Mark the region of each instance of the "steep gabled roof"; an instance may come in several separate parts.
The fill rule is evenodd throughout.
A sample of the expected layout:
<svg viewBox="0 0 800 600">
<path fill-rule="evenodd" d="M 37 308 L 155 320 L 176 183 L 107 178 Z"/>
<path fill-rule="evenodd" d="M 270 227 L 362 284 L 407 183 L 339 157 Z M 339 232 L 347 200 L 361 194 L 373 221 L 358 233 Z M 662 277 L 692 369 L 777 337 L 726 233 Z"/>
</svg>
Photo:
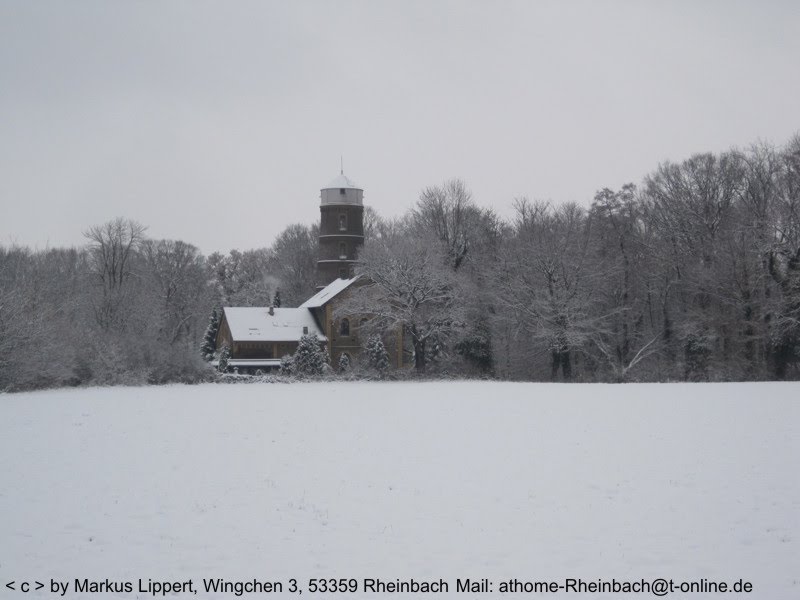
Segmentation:
<svg viewBox="0 0 800 600">
<path fill-rule="evenodd" d="M 355 282 L 359 276 L 349 279 L 337 279 L 300 305 L 300 308 L 307 309 L 318 308 L 324 305 Z"/>
<path fill-rule="evenodd" d="M 326 337 L 307 308 L 273 308 L 273 315 L 269 315 L 269 307 L 224 307 L 224 313 L 234 341 L 285 342 L 298 341 L 304 333 L 304 327 L 309 334 L 315 334 L 320 341 L 327 341 Z"/>
</svg>

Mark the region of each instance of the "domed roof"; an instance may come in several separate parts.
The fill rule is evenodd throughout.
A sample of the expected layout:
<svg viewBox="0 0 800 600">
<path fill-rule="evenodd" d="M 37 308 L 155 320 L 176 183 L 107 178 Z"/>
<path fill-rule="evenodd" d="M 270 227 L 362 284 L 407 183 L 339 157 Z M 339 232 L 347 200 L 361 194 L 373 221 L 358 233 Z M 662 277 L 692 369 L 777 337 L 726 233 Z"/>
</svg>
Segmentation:
<svg viewBox="0 0 800 600">
<path fill-rule="evenodd" d="M 338 176 L 322 189 L 341 189 L 345 188 L 356 189 L 361 190 L 361 188 L 346 176 L 342 173 Z"/>
</svg>

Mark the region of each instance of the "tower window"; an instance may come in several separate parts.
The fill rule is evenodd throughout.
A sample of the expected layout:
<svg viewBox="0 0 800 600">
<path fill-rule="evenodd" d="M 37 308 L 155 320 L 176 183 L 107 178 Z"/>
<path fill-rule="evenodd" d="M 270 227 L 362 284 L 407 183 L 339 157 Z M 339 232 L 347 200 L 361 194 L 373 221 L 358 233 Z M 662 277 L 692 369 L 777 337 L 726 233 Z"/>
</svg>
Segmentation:
<svg viewBox="0 0 800 600">
<path fill-rule="evenodd" d="M 347 215 L 345 214 L 340 214 L 339 217 L 339 230 L 342 231 L 346 231 L 347 227 Z"/>
<path fill-rule="evenodd" d="M 348 277 L 348 270 L 345 268 L 341 268 L 339 271 L 339 278 L 342 279 L 347 279 Z"/>
<path fill-rule="evenodd" d="M 340 188 L 340 195 L 345 195 L 346 193 L 346 192 L 345 188 Z"/>
<path fill-rule="evenodd" d="M 350 324 L 349 319 L 343 318 L 340 323 L 340 336 L 350 336 Z"/>
<path fill-rule="evenodd" d="M 347 246 L 345 242 L 340 242 L 339 245 L 339 257 L 342 261 L 347 259 Z"/>
</svg>

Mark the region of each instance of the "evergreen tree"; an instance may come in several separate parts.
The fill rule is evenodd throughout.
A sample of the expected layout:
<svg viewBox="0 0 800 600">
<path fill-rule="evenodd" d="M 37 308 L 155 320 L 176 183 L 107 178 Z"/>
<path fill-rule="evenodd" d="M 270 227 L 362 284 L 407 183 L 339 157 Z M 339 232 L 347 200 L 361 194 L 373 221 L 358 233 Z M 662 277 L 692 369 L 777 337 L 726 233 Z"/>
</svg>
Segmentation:
<svg viewBox="0 0 800 600">
<path fill-rule="evenodd" d="M 338 367 L 340 372 L 346 372 L 350 370 L 350 359 L 348 354 L 344 353 L 340 356 L 338 363 Z"/>
<path fill-rule="evenodd" d="M 374 335 L 369 338 L 365 349 L 368 365 L 382 375 L 389 369 L 389 356 L 381 339 L 378 335 Z"/>
<path fill-rule="evenodd" d="M 281 375 L 289 376 L 294 375 L 295 371 L 293 357 L 290 355 L 286 355 L 281 358 L 280 367 L 280 371 Z"/>
<path fill-rule="evenodd" d="M 326 369 L 328 361 L 327 355 L 320 345 L 318 340 L 314 334 L 307 334 L 302 336 L 299 342 L 298 347 L 293 357 L 294 368 L 297 374 L 308 375 L 320 375 L 324 373 Z"/>
<path fill-rule="evenodd" d="M 431 365 L 441 369 L 445 365 L 447 364 L 449 358 L 444 345 L 438 337 L 433 337 L 429 345 L 428 355 L 427 359 Z"/>
<path fill-rule="evenodd" d="M 231 356 L 231 352 L 229 346 L 223 346 L 223 347 L 220 353 L 218 365 L 218 372 L 224 373 L 228 371 L 229 360 Z"/>
<path fill-rule="evenodd" d="M 207 361 L 211 361 L 213 358 L 216 351 L 216 337 L 219 327 L 220 321 L 219 314 L 216 308 L 214 308 L 210 317 L 208 325 L 204 336 L 204 340 L 200 348 L 202 357 Z"/>
<path fill-rule="evenodd" d="M 491 373 L 493 366 L 493 361 L 491 341 L 491 335 L 489 327 L 485 320 L 479 320 L 473 326 L 471 331 L 455 345 L 456 352 L 464 358 L 468 364 L 477 370 L 482 373 Z"/>
<path fill-rule="evenodd" d="M 272 305 L 276 308 L 282 307 L 281 306 L 281 301 L 280 290 L 276 290 L 273 298 Z"/>
</svg>

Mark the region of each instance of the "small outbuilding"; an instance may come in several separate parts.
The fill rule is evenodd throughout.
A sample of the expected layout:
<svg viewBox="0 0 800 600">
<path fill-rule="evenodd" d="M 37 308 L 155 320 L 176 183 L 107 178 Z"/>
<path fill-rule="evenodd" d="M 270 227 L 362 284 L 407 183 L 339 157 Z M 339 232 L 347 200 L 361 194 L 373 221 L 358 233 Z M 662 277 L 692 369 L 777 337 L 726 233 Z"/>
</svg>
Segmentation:
<svg viewBox="0 0 800 600">
<path fill-rule="evenodd" d="M 252 373 L 263 372 L 279 367 L 281 357 L 294 354 L 302 335 L 314 334 L 321 344 L 325 344 L 327 339 L 308 308 L 238 307 L 224 307 L 222 317 L 216 339 L 216 347 L 220 349 L 227 346 L 230 350 L 229 368 L 236 369 L 242 373 Z"/>
</svg>

